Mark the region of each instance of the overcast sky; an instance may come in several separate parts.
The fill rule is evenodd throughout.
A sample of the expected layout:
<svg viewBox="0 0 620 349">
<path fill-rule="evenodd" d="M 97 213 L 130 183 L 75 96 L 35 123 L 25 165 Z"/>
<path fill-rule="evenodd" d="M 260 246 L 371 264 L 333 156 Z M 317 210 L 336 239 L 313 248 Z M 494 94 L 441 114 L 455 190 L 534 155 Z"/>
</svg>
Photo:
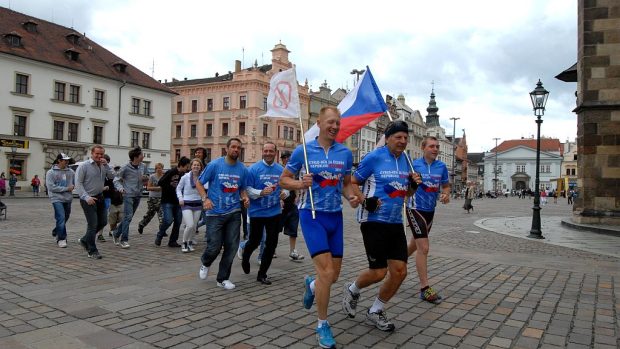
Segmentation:
<svg viewBox="0 0 620 349">
<path fill-rule="evenodd" d="M 370 66 L 382 94 L 404 95 L 408 105 L 425 116 L 433 80 L 441 124 L 450 136 L 453 131 L 452 117 L 457 117 L 456 134 L 459 138 L 465 128 L 470 152 L 488 151 L 494 146 L 494 136 L 504 140 L 536 136 L 536 125 L 529 96 L 539 78 L 550 93 L 541 133 L 545 136 L 575 141 L 578 120 L 574 113 L 576 84 L 559 81 L 553 77 L 577 61 L 577 0 L 515 0 L 353 1 L 238 1 L 68 0 L 0 0 L 0 5 L 68 27 L 73 27 L 151 76 L 154 60 L 154 79 L 204 78 L 234 70 L 234 60 L 243 60 L 245 65 L 270 63 L 272 47 L 280 41 L 291 51 L 289 58 L 297 67 L 297 77 L 302 85 L 306 78 L 314 91 L 325 80 L 333 90 L 340 87 L 352 88 L 354 80 L 351 70 Z"/>
</svg>

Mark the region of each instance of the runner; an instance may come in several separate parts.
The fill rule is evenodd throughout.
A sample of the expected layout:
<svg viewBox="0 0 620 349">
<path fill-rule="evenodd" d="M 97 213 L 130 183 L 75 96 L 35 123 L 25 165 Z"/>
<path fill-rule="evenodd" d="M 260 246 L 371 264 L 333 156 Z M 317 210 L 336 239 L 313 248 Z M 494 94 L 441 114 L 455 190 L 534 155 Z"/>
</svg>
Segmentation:
<svg viewBox="0 0 620 349">
<path fill-rule="evenodd" d="M 335 140 L 340 128 L 340 112 L 335 106 L 321 107 L 317 123 L 320 129 L 318 138 L 307 143 L 306 147 L 309 166 L 309 171 L 305 171 L 304 156 L 302 146 L 296 148 L 280 179 L 281 187 L 291 191 L 312 188 L 316 218 L 312 217 L 309 193 L 304 191 L 300 200 L 300 221 L 306 244 L 313 260 L 317 275 L 316 279 L 310 276 L 305 276 L 303 303 L 304 308 L 310 309 L 316 296 L 318 320 L 316 331 L 319 345 L 324 348 L 336 348 L 336 343 L 327 319 L 327 314 L 331 285 L 337 281 L 341 268 L 343 252 L 343 239 L 342 194 L 346 197 L 352 207 L 357 208 L 363 197 L 357 185 L 352 185 L 351 180 L 352 154 L 350 150 Z M 300 171 L 306 172 L 299 181 L 295 177 Z"/>
</svg>

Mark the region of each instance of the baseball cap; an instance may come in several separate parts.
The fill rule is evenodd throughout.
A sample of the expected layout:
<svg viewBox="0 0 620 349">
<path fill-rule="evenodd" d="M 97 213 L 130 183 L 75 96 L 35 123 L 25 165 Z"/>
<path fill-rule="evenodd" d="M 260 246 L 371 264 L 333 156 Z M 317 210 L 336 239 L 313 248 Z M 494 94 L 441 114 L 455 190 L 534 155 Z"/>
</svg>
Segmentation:
<svg viewBox="0 0 620 349">
<path fill-rule="evenodd" d="M 280 158 L 284 158 L 289 157 L 291 156 L 291 152 L 289 151 L 283 151 L 281 154 Z"/>
<path fill-rule="evenodd" d="M 59 153 L 56 158 L 56 160 L 70 160 L 71 158 L 71 157 L 64 153 Z"/>
</svg>

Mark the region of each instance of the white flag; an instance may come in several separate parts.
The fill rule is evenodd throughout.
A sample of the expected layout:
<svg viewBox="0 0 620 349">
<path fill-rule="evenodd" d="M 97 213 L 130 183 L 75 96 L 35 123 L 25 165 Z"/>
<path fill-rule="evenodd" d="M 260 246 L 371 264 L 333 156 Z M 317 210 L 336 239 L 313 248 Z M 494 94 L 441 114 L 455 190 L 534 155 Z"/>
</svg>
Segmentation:
<svg viewBox="0 0 620 349">
<path fill-rule="evenodd" d="M 294 68 L 292 68 L 273 75 L 270 82 L 270 88 L 267 100 L 267 112 L 262 116 L 277 117 L 296 118 L 300 117 L 300 106 L 297 82 Z"/>
<path fill-rule="evenodd" d="M 304 138 L 306 142 L 308 142 L 314 140 L 319 135 L 319 131 L 320 131 L 317 123 L 316 123 L 304 134 Z"/>
</svg>

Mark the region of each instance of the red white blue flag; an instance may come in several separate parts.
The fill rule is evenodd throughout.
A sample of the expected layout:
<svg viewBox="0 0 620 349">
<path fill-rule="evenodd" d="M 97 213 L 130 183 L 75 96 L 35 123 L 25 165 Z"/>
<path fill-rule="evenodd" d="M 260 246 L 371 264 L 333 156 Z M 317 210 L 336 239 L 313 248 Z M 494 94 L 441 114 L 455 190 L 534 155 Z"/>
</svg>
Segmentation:
<svg viewBox="0 0 620 349">
<path fill-rule="evenodd" d="M 345 97 L 339 104 L 338 108 L 342 116 L 340 129 L 336 139 L 337 142 L 342 142 L 347 138 L 380 116 L 387 110 L 387 106 L 373 77 L 368 66 L 356 85 Z M 305 133 L 306 142 L 312 140 L 318 136 L 319 130 L 316 124 Z"/>
</svg>

